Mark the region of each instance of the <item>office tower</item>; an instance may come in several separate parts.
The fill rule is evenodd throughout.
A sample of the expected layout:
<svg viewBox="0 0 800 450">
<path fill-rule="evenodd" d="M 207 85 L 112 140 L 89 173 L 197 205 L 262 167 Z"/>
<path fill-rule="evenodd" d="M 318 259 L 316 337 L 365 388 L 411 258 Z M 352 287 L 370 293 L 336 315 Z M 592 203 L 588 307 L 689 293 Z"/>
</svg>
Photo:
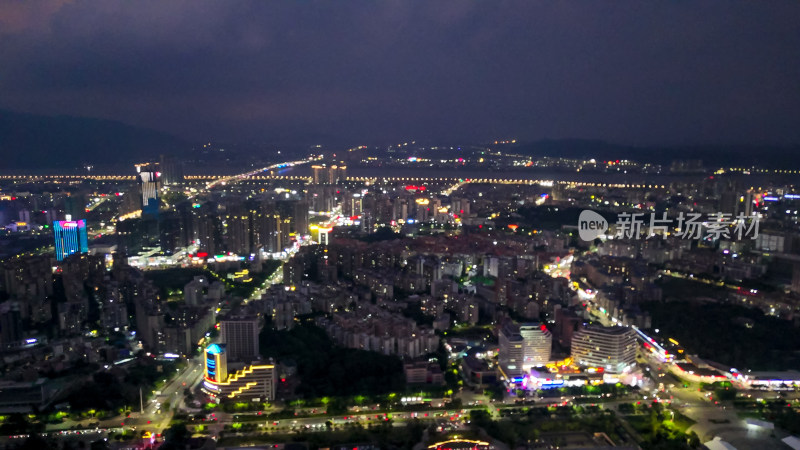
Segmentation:
<svg viewBox="0 0 800 450">
<path fill-rule="evenodd" d="M 501 329 L 499 339 L 499 361 L 501 369 L 507 377 L 512 378 L 529 372 L 531 368 L 545 365 L 549 362 L 551 354 L 552 336 L 545 326 L 531 323 L 518 325 L 508 321 Z"/>
<path fill-rule="evenodd" d="M 220 322 L 222 342 L 226 343 L 226 349 L 230 359 L 236 361 L 249 362 L 259 357 L 259 321 L 257 317 L 235 317 Z"/>
<path fill-rule="evenodd" d="M 175 157 L 161 155 L 159 166 L 162 175 L 161 178 L 163 185 L 167 186 L 179 184 L 183 181 L 183 164 L 181 160 Z"/>
<path fill-rule="evenodd" d="M 53 227 L 55 238 L 55 255 L 57 260 L 61 261 L 67 256 L 77 253 L 88 253 L 88 240 L 86 228 L 86 224 L 84 220 L 76 221 L 53 221 Z"/>
<path fill-rule="evenodd" d="M 571 354 L 574 361 L 581 366 L 599 368 L 608 373 L 623 373 L 635 364 L 636 346 L 636 338 L 634 330 L 628 327 L 617 326 L 611 327 L 606 327 L 590 325 L 574 333 Z"/>
<path fill-rule="evenodd" d="M 157 217 L 159 209 L 159 193 L 161 172 L 157 170 L 154 164 L 136 165 L 136 167 L 139 177 L 142 201 L 141 204 L 142 215 L 145 216 Z"/>
</svg>

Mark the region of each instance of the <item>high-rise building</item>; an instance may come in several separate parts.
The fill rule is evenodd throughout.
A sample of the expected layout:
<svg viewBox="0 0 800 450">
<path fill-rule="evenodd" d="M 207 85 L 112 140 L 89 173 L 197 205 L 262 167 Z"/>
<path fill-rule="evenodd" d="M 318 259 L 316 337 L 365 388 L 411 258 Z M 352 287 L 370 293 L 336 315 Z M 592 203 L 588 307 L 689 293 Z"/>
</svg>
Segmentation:
<svg viewBox="0 0 800 450">
<path fill-rule="evenodd" d="M 264 250 L 269 253 L 277 253 L 282 251 L 281 242 L 281 229 L 280 225 L 281 221 L 280 215 L 276 212 L 272 211 L 264 214 L 262 219 L 260 237 Z"/>
<path fill-rule="evenodd" d="M 545 365 L 550 361 L 552 342 L 552 336 L 544 325 L 530 323 L 518 325 L 508 321 L 501 329 L 499 337 L 499 359 L 500 367 L 507 377 L 515 377 L 528 372 L 531 368 Z"/>
<path fill-rule="evenodd" d="M 55 255 L 57 260 L 61 261 L 67 256 L 78 253 L 88 253 L 88 239 L 85 220 L 79 220 L 77 221 L 54 221 L 53 226 L 55 241 Z"/>
<path fill-rule="evenodd" d="M 325 167 L 320 165 L 312 165 L 312 178 L 314 184 L 322 184 L 327 182 L 326 176 Z"/>
<path fill-rule="evenodd" d="M 347 167 L 344 165 L 330 165 L 324 164 L 322 165 L 316 165 L 312 166 L 312 178 L 314 184 L 335 184 L 346 181 Z"/>
<path fill-rule="evenodd" d="M 504 325 L 499 334 L 499 353 L 498 357 L 500 368 L 507 377 L 515 377 L 524 373 L 522 362 L 524 361 L 523 338 L 519 333 L 519 329 L 510 322 Z"/>
<path fill-rule="evenodd" d="M 159 165 L 162 175 L 162 183 L 166 186 L 178 184 L 183 181 L 183 165 L 181 160 L 175 157 L 161 155 Z"/>
<path fill-rule="evenodd" d="M 193 241 L 201 250 L 213 255 L 222 250 L 222 225 L 220 219 L 217 214 L 217 205 L 212 202 L 207 202 L 193 209 Z"/>
<path fill-rule="evenodd" d="M 75 220 L 85 217 L 87 200 L 85 194 L 78 192 L 74 193 L 67 193 L 67 195 L 64 199 L 64 213 L 69 219 L 67 220 Z"/>
<path fill-rule="evenodd" d="M 142 203 L 141 204 L 142 214 L 153 217 L 157 217 L 159 210 L 159 193 L 161 172 L 157 170 L 154 164 L 136 165 L 140 183 Z"/>
<path fill-rule="evenodd" d="M 303 236 L 309 234 L 309 205 L 307 201 L 302 200 L 295 202 L 293 214 L 294 224 L 294 231 L 297 236 Z"/>
<path fill-rule="evenodd" d="M 6 301 L 0 305 L 0 343 L 5 346 L 14 345 L 20 343 L 23 337 L 22 330 L 22 319 L 20 311 L 20 305 L 16 302 Z"/>
<path fill-rule="evenodd" d="M 520 333 L 524 342 L 524 353 L 523 368 L 527 371 L 533 367 L 543 366 L 550 362 L 552 346 L 552 336 L 546 326 L 538 323 L 526 323 L 519 326 Z"/>
<path fill-rule="evenodd" d="M 248 255 L 254 252 L 255 244 L 253 240 L 252 212 L 248 210 L 243 203 L 239 202 L 231 204 L 227 208 L 227 213 L 225 217 L 226 243 L 227 250 L 240 255 Z"/>
<path fill-rule="evenodd" d="M 249 362 L 259 357 L 259 319 L 256 317 L 235 317 L 220 322 L 222 342 L 226 343 L 226 347 L 230 360 L 237 361 Z"/>
<path fill-rule="evenodd" d="M 571 355 L 574 361 L 581 366 L 598 368 L 608 373 L 623 373 L 635 364 L 636 346 L 636 337 L 633 328 L 620 326 L 608 327 L 589 325 L 577 331 L 572 338 Z"/>
<path fill-rule="evenodd" d="M 287 218 L 282 217 L 279 223 L 280 235 L 280 247 L 281 251 L 291 246 L 292 230 L 292 222 L 291 218 L 285 217 Z"/>
<path fill-rule="evenodd" d="M 188 245 L 186 238 L 187 232 L 185 228 L 186 226 L 180 211 L 169 211 L 162 216 L 159 229 L 160 245 L 162 251 L 169 255 L 173 254 L 177 249 Z"/>
</svg>

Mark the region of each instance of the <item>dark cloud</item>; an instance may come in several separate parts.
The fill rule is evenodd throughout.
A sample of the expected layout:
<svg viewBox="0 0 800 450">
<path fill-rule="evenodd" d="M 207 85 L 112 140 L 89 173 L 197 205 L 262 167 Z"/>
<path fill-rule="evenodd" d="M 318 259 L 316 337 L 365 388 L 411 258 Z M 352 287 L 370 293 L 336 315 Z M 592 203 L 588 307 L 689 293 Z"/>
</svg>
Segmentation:
<svg viewBox="0 0 800 450">
<path fill-rule="evenodd" d="M 7 2 L 0 4 L 0 107 L 37 113 L 81 115 L 113 119 L 175 133 L 188 138 L 265 139 L 331 136 L 357 141 L 410 138 L 597 138 L 626 143 L 800 143 L 800 26 L 800 3 L 789 1 L 629 1 L 597 2 L 569 1 L 270 1 L 234 2 L 200 1 L 76 1 Z"/>
</svg>

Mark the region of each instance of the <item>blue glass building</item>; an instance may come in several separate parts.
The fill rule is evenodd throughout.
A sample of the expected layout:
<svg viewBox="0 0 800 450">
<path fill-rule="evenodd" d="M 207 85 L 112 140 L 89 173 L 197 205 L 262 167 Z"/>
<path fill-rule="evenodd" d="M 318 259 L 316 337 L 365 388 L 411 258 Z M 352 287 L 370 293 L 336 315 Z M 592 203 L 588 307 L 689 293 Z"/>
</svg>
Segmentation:
<svg viewBox="0 0 800 450">
<path fill-rule="evenodd" d="M 72 254 L 79 253 L 88 253 L 88 239 L 85 220 L 80 220 L 76 221 L 54 221 L 53 226 L 55 241 L 55 251 L 56 259 L 59 261 Z"/>
</svg>

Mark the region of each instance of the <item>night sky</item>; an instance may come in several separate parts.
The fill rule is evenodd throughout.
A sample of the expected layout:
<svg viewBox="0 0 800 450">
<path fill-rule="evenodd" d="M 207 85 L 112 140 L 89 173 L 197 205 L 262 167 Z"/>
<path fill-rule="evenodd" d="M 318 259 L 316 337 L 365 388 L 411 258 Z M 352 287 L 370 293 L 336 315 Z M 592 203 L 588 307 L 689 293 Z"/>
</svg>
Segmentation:
<svg viewBox="0 0 800 450">
<path fill-rule="evenodd" d="M 800 143 L 800 2 L 792 0 L 756 1 L 625 0 L 475 1 L 196 1 L 66 1 L 0 0 L 0 108 L 40 114 L 62 114 L 111 119 L 164 131 L 189 139 L 262 140 L 350 139 L 359 142 L 400 140 L 589 138 L 636 145 Z"/>
</svg>

